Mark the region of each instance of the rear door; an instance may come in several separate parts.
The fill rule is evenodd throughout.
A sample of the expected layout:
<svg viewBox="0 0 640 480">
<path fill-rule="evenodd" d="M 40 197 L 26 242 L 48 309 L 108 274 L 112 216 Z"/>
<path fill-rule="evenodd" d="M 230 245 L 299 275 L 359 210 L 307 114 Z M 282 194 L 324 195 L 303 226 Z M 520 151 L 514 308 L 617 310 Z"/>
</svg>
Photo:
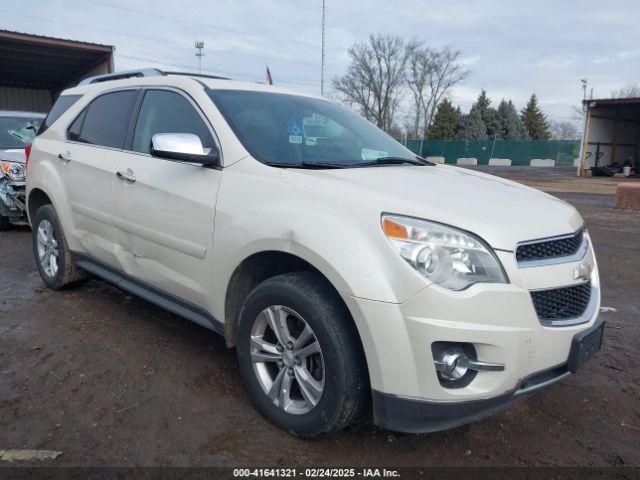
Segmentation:
<svg viewBox="0 0 640 480">
<path fill-rule="evenodd" d="M 95 98 L 84 108 L 67 129 L 67 140 L 64 144 L 60 143 L 60 151 L 56 152 L 58 169 L 70 204 L 73 227 L 70 232 L 81 245 L 85 253 L 97 259 L 110 264 L 114 264 L 114 237 L 112 224 L 113 204 L 112 193 L 114 172 L 118 157 L 121 156 L 134 107 L 140 93 L 140 89 L 128 89 L 104 93 Z"/>
<path fill-rule="evenodd" d="M 213 231 L 216 198 L 222 171 L 150 156 L 151 137 L 157 133 L 191 133 L 199 136 L 205 149 L 217 146 L 213 130 L 195 102 L 184 92 L 169 88 L 145 88 L 134 130 L 127 146 L 129 153 L 119 158 L 116 168 L 119 175 L 114 181 L 114 219 L 116 251 L 119 264 L 123 271 L 139 280 L 205 309 L 210 308 Z"/>
</svg>

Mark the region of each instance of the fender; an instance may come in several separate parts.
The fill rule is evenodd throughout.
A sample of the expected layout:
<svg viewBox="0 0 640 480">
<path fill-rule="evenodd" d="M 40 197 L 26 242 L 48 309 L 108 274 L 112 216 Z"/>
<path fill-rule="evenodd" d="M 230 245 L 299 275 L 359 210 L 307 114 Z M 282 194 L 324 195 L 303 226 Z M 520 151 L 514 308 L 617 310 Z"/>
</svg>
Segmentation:
<svg viewBox="0 0 640 480">
<path fill-rule="evenodd" d="M 424 278 L 410 268 L 390 247 L 380 227 L 380 212 L 367 206 L 366 202 L 358 202 L 343 198 L 331 198 L 330 192 L 306 191 L 280 177 L 283 169 L 269 167 L 247 158 L 225 169 L 220 187 L 215 219 L 213 264 L 214 278 L 213 304 L 220 310 L 215 312 L 217 318 L 223 318 L 224 302 L 228 282 L 238 265 L 249 256 L 264 251 L 280 251 L 294 254 L 311 264 L 327 277 L 340 293 L 380 302 L 401 303 L 412 297 L 429 284 Z M 270 194 L 277 189 L 278 195 Z"/>
</svg>

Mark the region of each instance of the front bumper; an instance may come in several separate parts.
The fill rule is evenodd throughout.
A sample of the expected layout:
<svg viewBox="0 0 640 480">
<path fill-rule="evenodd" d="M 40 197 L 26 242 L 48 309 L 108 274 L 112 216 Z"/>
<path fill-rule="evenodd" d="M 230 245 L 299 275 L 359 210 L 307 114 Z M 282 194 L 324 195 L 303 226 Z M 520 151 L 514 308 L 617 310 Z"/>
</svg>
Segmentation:
<svg viewBox="0 0 640 480">
<path fill-rule="evenodd" d="M 452 403 L 430 402 L 399 397 L 374 390 L 372 395 L 374 419 L 377 425 L 390 430 L 411 433 L 423 433 L 444 430 L 476 421 L 499 412 L 526 398 L 536 391 L 560 380 L 575 372 L 600 349 L 604 324 L 603 320 L 597 320 L 592 327 L 573 336 L 571 351 L 566 363 L 528 376 L 520 380 L 515 388 L 500 395 L 485 399 Z M 595 331 L 600 334 L 595 336 L 595 341 L 585 342 Z"/>
<path fill-rule="evenodd" d="M 5 175 L 0 178 L 0 215 L 9 218 L 10 222 L 17 225 L 28 225 L 28 220 L 26 215 L 25 196 L 25 181 L 10 181 Z"/>
<path fill-rule="evenodd" d="M 365 351 L 374 398 L 378 398 L 377 419 L 382 424 L 391 425 L 389 411 L 394 411 L 399 399 L 421 407 L 428 404 L 436 417 L 446 415 L 441 412 L 459 412 L 458 405 L 467 405 L 469 413 L 453 420 L 443 420 L 444 428 L 453 424 L 461 424 L 504 408 L 530 391 L 516 393 L 533 380 L 554 371 L 560 376 L 564 373 L 555 370 L 567 365 L 574 338 L 596 326 L 600 303 L 599 275 L 593 251 L 589 249 L 585 257 L 577 261 L 530 268 L 519 268 L 513 252 L 496 252 L 511 281 L 506 284 L 479 283 L 461 291 L 452 291 L 433 285 L 428 286 L 403 303 L 388 303 L 341 294 L 356 323 Z M 575 271 L 584 261 L 592 265 L 591 281 L 592 291 L 588 307 L 581 316 L 559 325 L 547 325 L 539 318 L 532 300 L 531 291 L 543 289 L 558 289 L 584 282 L 584 278 L 576 278 Z M 436 342 L 470 343 L 474 347 L 478 361 L 505 366 L 503 371 L 481 371 L 468 383 L 454 388 L 441 382 L 435 369 L 432 345 Z M 422 432 L 420 423 L 433 424 L 428 413 L 421 423 L 420 415 L 405 424 L 416 422 Z M 409 415 L 415 408 L 407 406 L 405 415 Z"/>
</svg>

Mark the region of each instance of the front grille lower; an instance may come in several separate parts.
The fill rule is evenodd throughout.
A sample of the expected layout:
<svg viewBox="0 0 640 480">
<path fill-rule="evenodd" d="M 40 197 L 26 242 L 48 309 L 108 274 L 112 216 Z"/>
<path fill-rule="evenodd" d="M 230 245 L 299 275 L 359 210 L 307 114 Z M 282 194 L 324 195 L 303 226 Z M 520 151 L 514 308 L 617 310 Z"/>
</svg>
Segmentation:
<svg viewBox="0 0 640 480">
<path fill-rule="evenodd" d="M 583 231 L 581 230 L 575 234 L 562 238 L 546 240 L 542 240 L 538 242 L 522 244 L 517 247 L 516 254 L 516 258 L 518 262 L 522 262 L 568 257 L 574 255 L 579 249 L 583 240 Z"/>
<path fill-rule="evenodd" d="M 563 320 L 581 317 L 585 312 L 589 304 L 591 296 L 591 283 L 590 281 L 583 284 L 555 289 L 532 291 L 530 292 L 537 315 L 541 321 Z"/>
</svg>

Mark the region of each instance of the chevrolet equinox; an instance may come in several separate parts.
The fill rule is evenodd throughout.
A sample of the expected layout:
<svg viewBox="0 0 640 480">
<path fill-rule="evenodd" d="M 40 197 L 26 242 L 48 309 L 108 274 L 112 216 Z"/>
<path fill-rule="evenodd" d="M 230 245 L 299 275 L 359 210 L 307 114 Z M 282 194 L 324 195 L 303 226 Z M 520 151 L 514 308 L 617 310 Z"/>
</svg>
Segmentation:
<svg viewBox="0 0 640 480">
<path fill-rule="evenodd" d="M 351 110 L 327 99 L 259 84 L 151 69 L 97 76 L 61 93 L 27 153 L 27 203 L 37 267 L 44 282 L 55 290 L 77 283 L 90 273 L 224 336 L 227 345 L 235 348 L 248 393 L 260 412 L 278 426 L 298 436 L 309 437 L 341 429 L 371 407 L 374 422 L 384 428 L 407 432 L 428 432 L 454 427 L 490 415 L 575 372 L 600 349 L 604 322 L 598 319 L 600 296 L 598 271 L 589 235 L 580 214 L 569 204 L 536 190 L 486 174 L 423 160 Z"/>
</svg>

